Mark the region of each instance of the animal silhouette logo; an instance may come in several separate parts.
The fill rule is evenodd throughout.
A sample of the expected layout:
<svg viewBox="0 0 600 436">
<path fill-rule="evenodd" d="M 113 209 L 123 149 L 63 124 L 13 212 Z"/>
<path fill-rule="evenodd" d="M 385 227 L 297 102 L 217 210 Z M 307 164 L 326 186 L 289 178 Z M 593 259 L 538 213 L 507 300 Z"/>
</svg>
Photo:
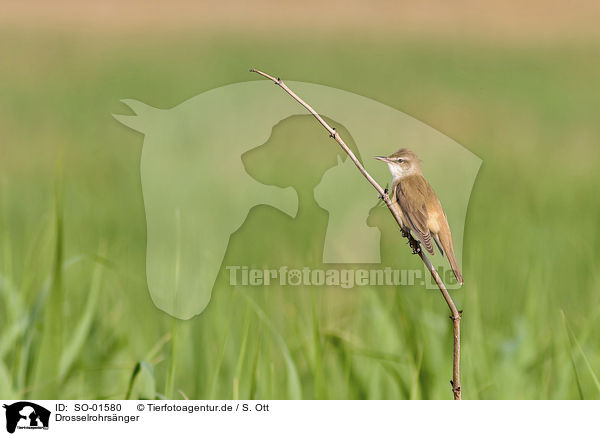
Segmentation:
<svg viewBox="0 0 600 436">
<path fill-rule="evenodd" d="M 32 402 L 22 401 L 8 405 L 4 404 L 6 419 L 6 429 L 10 434 L 14 433 L 16 429 L 48 429 L 51 412 L 45 408 Z"/>
<path fill-rule="evenodd" d="M 294 188 L 263 184 L 249 175 L 242 162 L 242 155 L 266 143 L 276 125 L 287 118 L 307 113 L 296 102 L 281 95 L 278 88 L 261 80 L 229 85 L 205 92 L 170 109 L 158 109 L 134 100 L 122 100 L 136 115 L 113 115 L 117 120 L 144 135 L 140 166 L 141 181 L 147 228 L 146 275 L 149 291 L 156 306 L 174 317 L 188 319 L 202 312 L 208 304 L 232 234 L 241 227 L 253 206 L 268 205 L 294 218 L 298 211 L 298 199 Z M 468 201 L 481 160 L 451 139 L 423 123 L 391 107 L 343 90 L 302 82 L 288 82 L 290 86 L 325 116 L 346 127 L 355 142 L 364 167 L 383 185 L 389 180 L 388 170 L 371 158 L 408 145 L 423 159 L 423 168 L 443 203 L 453 205 L 446 210 L 455 240 L 457 259 L 461 261 L 463 230 Z M 368 215 L 377 202 L 376 195 L 347 159 L 327 171 L 314 191 L 316 202 L 329 213 L 329 226 L 323 237 L 323 263 L 363 264 L 380 262 L 380 230 L 367 225 Z M 445 266 L 440 256 L 431 260 L 436 267 Z M 265 242 L 277 249 L 277 240 L 269 240 L 267 228 Z M 307 153 L 319 153 L 307 147 Z"/>
</svg>

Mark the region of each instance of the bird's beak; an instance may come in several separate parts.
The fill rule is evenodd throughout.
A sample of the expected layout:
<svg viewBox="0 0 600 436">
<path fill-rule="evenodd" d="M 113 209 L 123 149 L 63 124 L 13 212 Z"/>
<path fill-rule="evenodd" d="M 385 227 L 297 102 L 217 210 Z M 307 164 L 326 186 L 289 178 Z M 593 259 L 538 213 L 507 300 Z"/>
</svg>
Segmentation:
<svg viewBox="0 0 600 436">
<path fill-rule="evenodd" d="M 388 163 L 386 162 L 389 162 L 389 159 L 387 157 L 383 156 L 374 156 L 375 159 Z"/>
</svg>

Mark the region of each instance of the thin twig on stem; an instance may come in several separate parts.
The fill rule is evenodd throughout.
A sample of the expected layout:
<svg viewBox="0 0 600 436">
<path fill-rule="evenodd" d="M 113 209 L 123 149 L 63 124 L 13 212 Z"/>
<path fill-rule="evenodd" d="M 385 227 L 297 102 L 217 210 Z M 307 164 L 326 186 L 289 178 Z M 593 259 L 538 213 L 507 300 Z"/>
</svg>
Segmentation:
<svg viewBox="0 0 600 436">
<path fill-rule="evenodd" d="M 453 326 L 454 351 L 453 356 L 453 376 L 451 382 L 453 395 L 455 400 L 461 400 L 460 369 L 460 324 L 462 312 L 457 309 L 451 297 L 439 275 L 424 252 L 419 248 L 419 244 L 409 233 L 404 231 L 401 223 L 401 219 L 389 196 L 388 192 L 382 188 L 368 172 L 356 157 L 350 148 L 344 142 L 336 130 L 329 125 L 313 108 L 294 93 L 280 78 L 277 78 L 251 67 L 250 71 L 258 74 L 272 81 L 285 91 L 312 114 L 317 120 L 328 132 L 330 137 L 336 140 L 336 141 L 347 154 L 362 174 L 378 192 L 380 197 L 385 203 L 402 231 L 403 236 L 407 238 L 414 252 L 418 254 L 435 281 L 439 289 L 451 312 L 450 316 Z"/>
</svg>

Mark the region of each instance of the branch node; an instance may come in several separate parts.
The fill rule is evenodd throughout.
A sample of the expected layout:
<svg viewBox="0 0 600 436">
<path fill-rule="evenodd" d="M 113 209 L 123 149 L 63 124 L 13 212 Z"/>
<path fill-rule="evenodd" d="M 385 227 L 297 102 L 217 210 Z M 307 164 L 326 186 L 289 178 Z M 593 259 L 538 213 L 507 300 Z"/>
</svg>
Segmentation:
<svg viewBox="0 0 600 436">
<path fill-rule="evenodd" d="M 449 318 L 453 321 L 460 321 L 462 318 L 462 310 L 460 311 L 458 311 L 458 316 L 450 315 Z"/>
<path fill-rule="evenodd" d="M 334 128 L 336 127 L 332 128 L 333 133 L 330 133 L 329 137 L 335 139 L 337 134 L 336 128 Z"/>
<path fill-rule="evenodd" d="M 461 388 L 460 385 L 459 385 L 455 387 L 454 382 L 453 380 L 450 380 L 450 385 L 451 383 L 453 393 L 458 394 L 461 392 Z"/>
</svg>

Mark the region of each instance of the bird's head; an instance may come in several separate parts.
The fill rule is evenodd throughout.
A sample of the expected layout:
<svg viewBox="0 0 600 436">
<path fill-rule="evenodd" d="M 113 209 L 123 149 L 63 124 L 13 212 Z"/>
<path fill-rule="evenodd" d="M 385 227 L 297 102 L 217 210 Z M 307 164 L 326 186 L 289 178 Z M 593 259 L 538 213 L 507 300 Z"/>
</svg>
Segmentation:
<svg viewBox="0 0 600 436">
<path fill-rule="evenodd" d="M 403 148 L 387 156 L 376 156 L 375 158 L 388 164 L 391 173 L 394 179 L 398 179 L 412 175 L 421 173 L 420 163 L 419 159 L 415 153 L 408 149 Z"/>
</svg>

